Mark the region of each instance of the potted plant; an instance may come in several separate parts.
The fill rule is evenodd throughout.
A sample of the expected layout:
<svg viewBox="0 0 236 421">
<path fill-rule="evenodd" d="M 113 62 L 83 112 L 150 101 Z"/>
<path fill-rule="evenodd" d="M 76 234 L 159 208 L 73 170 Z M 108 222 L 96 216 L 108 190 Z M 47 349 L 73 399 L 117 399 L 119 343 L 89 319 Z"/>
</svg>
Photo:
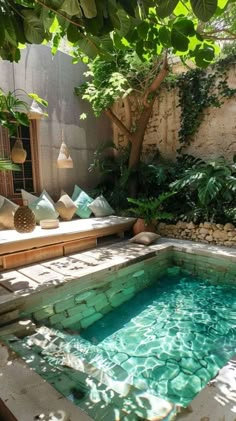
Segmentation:
<svg viewBox="0 0 236 421">
<path fill-rule="evenodd" d="M 175 192 L 167 192 L 163 193 L 156 198 L 146 199 L 141 199 L 127 198 L 128 202 L 136 206 L 128 209 L 129 211 L 137 217 L 137 220 L 133 226 L 133 231 L 134 235 L 144 231 L 156 232 L 157 224 L 159 219 L 163 220 L 164 219 L 168 220 L 173 218 L 173 214 L 163 211 L 162 208 L 163 202 L 171 196 L 175 194 Z"/>
</svg>

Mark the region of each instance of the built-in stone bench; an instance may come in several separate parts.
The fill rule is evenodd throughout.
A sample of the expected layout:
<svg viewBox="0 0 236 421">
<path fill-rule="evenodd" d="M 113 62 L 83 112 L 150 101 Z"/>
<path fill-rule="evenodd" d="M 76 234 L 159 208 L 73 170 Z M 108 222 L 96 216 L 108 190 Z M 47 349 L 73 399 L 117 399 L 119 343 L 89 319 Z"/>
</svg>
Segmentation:
<svg viewBox="0 0 236 421">
<path fill-rule="evenodd" d="M 128 217 L 111 216 L 107 217 L 80 219 L 60 222 L 59 227 L 52 229 L 43 229 L 38 225 L 32 233 L 19 233 L 14 230 L 4 230 L 0 231 L 0 270 L 10 269 L 37 262 L 53 258 L 69 255 L 69 254 L 95 247 L 99 238 L 115 234 L 121 236 L 127 231 L 131 229 L 136 219 Z"/>
</svg>

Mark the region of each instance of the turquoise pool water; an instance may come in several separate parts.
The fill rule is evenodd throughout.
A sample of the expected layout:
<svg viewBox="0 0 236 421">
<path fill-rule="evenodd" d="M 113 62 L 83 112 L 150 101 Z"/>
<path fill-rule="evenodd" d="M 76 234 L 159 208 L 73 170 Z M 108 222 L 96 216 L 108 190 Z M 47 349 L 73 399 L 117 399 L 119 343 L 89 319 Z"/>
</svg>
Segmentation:
<svg viewBox="0 0 236 421">
<path fill-rule="evenodd" d="M 219 370 L 236 352 L 236 287 L 225 285 L 213 285 L 200 279 L 184 276 L 164 277 L 155 285 L 139 293 L 131 300 L 105 316 L 81 333 L 82 338 L 97 350 L 97 355 L 101 354 L 121 367 L 129 374 L 129 381 L 138 388 L 146 390 L 155 395 L 186 406 L 207 383 L 216 375 Z"/>
<path fill-rule="evenodd" d="M 113 405 L 135 413 L 139 417 L 146 419 L 155 419 L 153 414 L 140 413 L 140 403 L 139 394 L 145 393 L 186 407 L 199 392 L 218 372 L 236 352 L 236 289 L 229 273 L 229 284 L 219 283 L 215 276 L 211 279 L 205 280 L 187 273 L 185 268 L 170 267 L 162 277 L 158 277 L 158 265 L 151 271 L 153 284 L 135 295 L 132 299 L 117 307 L 83 331 L 79 323 L 71 325 L 67 329 L 40 327 L 36 333 L 10 345 L 43 377 L 65 396 L 83 409 L 97 421 L 101 420 L 98 410 L 104 411 L 104 405 Z M 175 410 L 174 405 L 167 410 L 160 402 L 161 410 L 155 400 L 153 407 L 162 420 L 169 420 Z M 119 385 L 129 386 L 129 393 L 121 404 Z M 125 279 L 125 286 L 129 286 L 133 279 L 131 270 Z M 89 304 L 89 293 L 84 304 L 78 303 L 79 307 Z M 109 390 L 117 394 L 111 393 L 112 398 L 108 398 Z M 143 406 L 149 411 L 149 402 Z M 137 282 L 142 282 L 141 275 Z M 117 418 L 110 417 L 109 421 Z M 134 406 L 132 399 L 136 401 Z M 104 290 L 100 289 L 99 294 Z"/>
</svg>

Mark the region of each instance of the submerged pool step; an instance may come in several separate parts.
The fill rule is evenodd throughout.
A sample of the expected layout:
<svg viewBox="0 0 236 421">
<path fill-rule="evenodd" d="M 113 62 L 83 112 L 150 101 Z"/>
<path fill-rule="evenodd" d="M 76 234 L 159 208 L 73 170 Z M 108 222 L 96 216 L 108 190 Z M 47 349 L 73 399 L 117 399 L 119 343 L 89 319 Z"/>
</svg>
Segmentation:
<svg viewBox="0 0 236 421">
<path fill-rule="evenodd" d="M 89 392 L 90 400 L 91 394 L 95 396 L 95 400 L 100 399 L 106 403 L 110 400 L 113 405 L 121 410 L 123 414 L 134 414 L 147 420 L 152 420 L 156 418 L 160 420 L 167 421 L 175 414 L 177 409 L 175 405 L 161 398 L 152 395 L 143 390 L 138 389 L 132 385 L 133 379 L 126 371 L 109 359 L 103 350 L 99 350 L 89 342 L 85 340 L 78 335 L 70 335 L 46 327 L 42 327 L 37 330 L 37 333 L 27 338 L 27 345 L 37 352 L 48 363 L 60 367 L 63 373 L 63 367 L 68 367 L 78 373 L 82 373 L 86 374 L 85 386 Z M 88 403 L 82 401 L 78 404 L 84 406 L 85 411 Z"/>
</svg>

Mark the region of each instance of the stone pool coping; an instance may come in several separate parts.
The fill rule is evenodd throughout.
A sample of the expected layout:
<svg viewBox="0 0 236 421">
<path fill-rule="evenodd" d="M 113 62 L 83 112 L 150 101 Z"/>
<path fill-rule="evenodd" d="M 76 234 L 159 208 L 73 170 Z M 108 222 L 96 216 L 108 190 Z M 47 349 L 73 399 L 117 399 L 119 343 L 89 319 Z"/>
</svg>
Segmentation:
<svg viewBox="0 0 236 421">
<path fill-rule="evenodd" d="M 99 270 L 101 276 L 144 259 L 147 259 L 167 250 L 176 250 L 199 255 L 219 257 L 236 262 L 236 249 L 208 245 L 182 240 L 173 240 L 162 238 L 149 247 L 134 244 L 126 241 L 80 253 L 66 258 L 54 259 L 44 263 L 24 267 L 14 271 L 8 271 L 1 273 L 0 284 L 0 317 L 8 311 L 16 315 L 18 305 L 23 308 L 26 303 L 47 291 L 52 293 L 62 285 L 90 278 Z M 50 393 L 50 408 L 58 408 L 56 403 L 60 401 L 60 408 L 71 415 L 71 420 L 87 420 L 92 419 L 74 406 L 57 392 L 39 376 L 31 371 L 19 357 L 14 356 L 10 363 L 10 358 L 0 358 L 2 375 L 11 376 L 14 371 L 19 378 L 18 387 L 13 388 L 17 383 L 7 382 L 0 386 L 0 396 L 5 402 L 10 410 L 17 415 L 17 421 L 33 420 L 36 413 L 41 409 L 41 413 L 49 414 L 48 397 Z M 178 415 L 177 419 L 189 421 L 235 421 L 236 415 L 236 378 L 235 357 L 225 365 L 214 380 L 203 389 L 191 403 L 190 407 L 185 412 Z M 73 270 L 65 269 L 65 274 L 52 270 L 52 265 L 60 262 L 65 265 L 71 257 L 72 265 L 79 261 L 86 264 L 76 270 L 76 276 L 72 276 Z M 32 388 L 24 387 L 20 388 L 21 380 L 22 366 L 26 377 L 23 384 L 39 385 L 45 399 L 37 401 L 37 391 L 34 397 L 35 409 L 33 407 L 30 392 Z M 1 351 L 11 356 L 13 354 L 2 344 Z M 89 265 L 94 261 L 98 263 L 93 266 Z M 25 415 L 19 419 L 21 413 Z M 100 262 L 103 255 L 103 263 Z M 27 286 L 22 289 L 21 285 Z"/>
</svg>

